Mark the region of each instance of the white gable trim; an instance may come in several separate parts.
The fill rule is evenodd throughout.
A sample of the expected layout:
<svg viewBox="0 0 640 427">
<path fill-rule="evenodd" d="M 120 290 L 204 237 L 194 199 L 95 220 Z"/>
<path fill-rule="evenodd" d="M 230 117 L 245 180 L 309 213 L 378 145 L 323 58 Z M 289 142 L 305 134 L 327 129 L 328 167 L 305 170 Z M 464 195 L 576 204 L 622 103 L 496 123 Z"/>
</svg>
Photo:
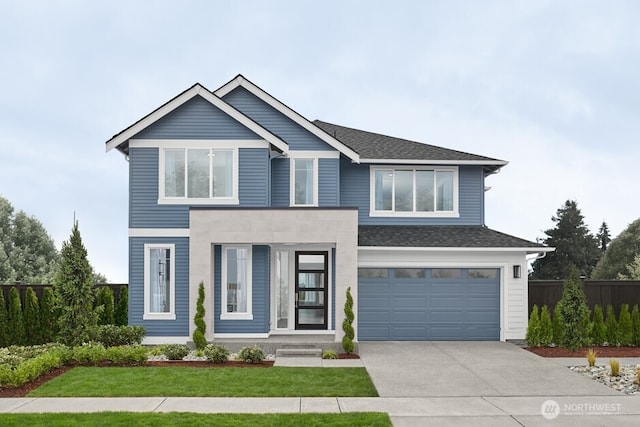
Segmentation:
<svg viewBox="0 0 640 427">
<path fill-rule="evenodd" d="M 508 162 L 499 160 L 492 161 L 478 160 L 441 160 L 419 159 L 360 159 L 360 163 L 382 164 L 386 163 L 391 164 L 410 164 L 433 165 L 475 165 L 498 166 L 504 166 L 508 164 Z"/>
<path fill-rule="evenodd" d="M 231 106 L 199 84 L 197 84 L 158 109 L 134 125 L 107 141 L 106 146 L 107 152 L 123 143 L 144 129 L 196 96 L 199 95 L 228 115 L 276 147 L 284 153 L 288 153 L 288 145 L 283 141 Z"/>
<path fill-rule="evenodd" d="M 355 163 L 360 163 L 359 154 L 354 151 L 315 125 L 307 119 L 284 104 L 239 74 L 238 76 L 215 91 L 214 94 L 221 98 L 228 94 L 239 86 L 241 86 L 275 109 L 289 118 L 308 131 L 339 151 Z"/>
</svg>

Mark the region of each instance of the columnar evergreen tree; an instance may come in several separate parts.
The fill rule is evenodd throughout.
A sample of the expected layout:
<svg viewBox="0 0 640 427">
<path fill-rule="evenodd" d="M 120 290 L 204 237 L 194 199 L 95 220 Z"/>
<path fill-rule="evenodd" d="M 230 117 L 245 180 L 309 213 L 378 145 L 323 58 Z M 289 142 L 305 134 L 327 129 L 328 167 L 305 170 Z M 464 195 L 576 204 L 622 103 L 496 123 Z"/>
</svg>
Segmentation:
<svg viewBox="0 0 640 427">
<path fill-rule="evenodd" d="M 203 282 L 200 282 L 198 290 L 198 297 L 196 305 L 196 312 L 194 317 L 195 329 L 193 333 L 193 339 L 196 349 L 201 350 L 207 346 L 207 342 L 205 336 L 206 329 L 206 325 L 204 320 L 205 312 L 204 303 L 205 295 L 204 286 Z"/>
<path fill-rule="evenodd" d="M 529 347 L 535 347 L 540 346 L 540 322 L 539 309 L 537 305 L 534 305 L 530 314 L 525 339 Z"/>
<path fill-rule="evenodd" d="M 603 344 L 606 340 L 606 328 L 604 322 L 604 318 L 602 308 L 601 306 L 596 304 L 593 311 L 593 320 L 592 331 L 591 336 L 593 344 L 599 346 Z"/>
<path fill-rule="evenodd" d="M 3 291 L 0 287 L 0 348 L 5 347 L 9 345 L 9 336 L 8 329 L 9 331 L 8 318 L 8 314 Z"/>
<path fill-rule="evenodd" d="M 60 268 L 54 282 L 55 286 L 56 300 L 59 305 L 60 315 L 58 320 L 59 336 L 62 342 L 68 345 L 79 345 L 90 340 L 91 335 L 97 324 L 97 316 L 94 310 L 93 271 L 87 259 L 87 252 L 82 242 L 77 222 L 75 221 L 69 241 L 63 242 L 61 253 L 62 259 Z"/>
<path fill-rule="evenodd" d="M 609 305 L 607 305 L 605 325 L 606 327 L 606 340 L 609 345 L 619 345 L 619 330 L 618 325 L 614 311 L 613 307 L 610 303 Z"/>
<path fill-rule="evenodd" d="M 553 343 L 559 346 L 562 341 L 562 333 L 563 329 L 562 324 L 560 312 L 560 303 L 558 302 L 554 309 L 552 321 L 553 337 Z"/>
<path fill-rule="evenodd" d="M 627 346 L 632 345 L 633 341 L 633 328 L 631 316 L 628 304 L 622 304 L 620 309 L 618 325 L 619 329 L 619 341 L 621 345 Z"/>
<path fill-rule="evenodd" d="M 114 314 L 114 297 L 113 292 L 109 286 L 104 286 L 99 288 L 98 295 L 97 305 L 103 307 L 99 314 L 99 325 L 113 325 L 115 321 Z"/>
<path fill-rule="evenodd" d="M 53 289 L 47 286 L 43 291 L 43 295 L 40 301 L 40 311 L 41 333 L 42 342 L 45 343 L 53 342 L 56 336 L 56 321 L 57 317 L 56 312 Z"/>
<path fill-rule="evenodd" d="M 122 286 L 119 292 L 117 306 L 115 312 L 115 324 L 119 326 L 126 326 L 128 323 L 128 286 Z"/>
<path fill-rule="evenodd" d="M 604 255 L 598 263 L 591 276 L 593 279 L 602 280 L 610 280 L 617 279 L 619 275 L 630 276 L 629 266 L 632 265 L 636 256 L 640 255 L 640 218 L 633 222 L 615 238 L 610 242 Z"/>
<path fill-rule="evenodd" d="M 22 306 L 19 293 L 16 287 L 12 287 L 9 296 L 9 311 L 8 316 L 10 344 L 15 345 L 23 345 L 25 341 L 25 334 L 23 317 Z"/>
<path fill-rule="evenodd" d="M 586 303 L 586 298 L 579 278 L 577 269 L 573 268 L 569 272 L 568 278 L 564 282 L 563 294 L 561 299 L 559 312 L 561 317 L 563 328 L 563 338 L 561 342 L 562 346 L 574 351 L 579 347 L 588 343 L 589 310 Z"/>
<path fill-rule="evenodd" d="M 546 305 L 545 304 L 542 308 L 540 315 L 540 329 L 539 338 L 541 346 L 549 346 L 553 341 L 553 335 L 552 322 L 550 314 Z"/>
<path fill-rule="evenodd" d="M 350 287 L 348 287 L 346 293 L 346 300 L 344 308 L 345 318 L 342 325 L 343 330 L 344 334 L 342 341 L 342 346 L 345 353 L 349 354 L 354 351 L 354 344 L 353 340 L 355 336 L 355 332 L 352 325 L 354 320 L 353 303 L 353 299 L 350 291 Z"/>
<path fill-rule="evenodd" d="M 572 266 L 579 270 L 579 274 L 589 275 L 600 258 L 601 254 L 596 237 L 590 232 L 584 222 L 584 218 L 576 202 L 568 200 L 562 207 L 557 210 L 556 216 L 552 217 L 555 227 L 544 231 L 547 237 L 543 240 L 544 244 L 556 248 L 555 252 L 550 252 L 543 258 L 536 260 L 533 264 L 532 279 L 562 279 L 566 278 Z"/>
<path fill-rule="evenodd" d="M 637 303 L 633 307 L 631 315 L 632 322 L 633 336 L 633 345 L 640 346 L 640 309 Z"/>
<path fill-rule="evenodd" d="M 40 311 L 39 302 L 36 294 L 30 286 L 26 290 L 24 310 L 25 340 L 25 345 L 34 345 L 41 344 L 41 330 Z"/>
</svg>

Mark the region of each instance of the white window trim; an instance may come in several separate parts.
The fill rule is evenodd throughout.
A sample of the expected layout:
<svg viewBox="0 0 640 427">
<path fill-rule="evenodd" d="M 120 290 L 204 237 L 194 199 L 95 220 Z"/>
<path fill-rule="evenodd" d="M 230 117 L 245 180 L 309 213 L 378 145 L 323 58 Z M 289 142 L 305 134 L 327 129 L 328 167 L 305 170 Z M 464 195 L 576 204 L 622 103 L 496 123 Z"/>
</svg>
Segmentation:
<svg viewBox="0 0 640 427">
<path fill-rule="evenodd" d="M 433 218 L 455 218 L 459 217 L 459 167 L 435 167 L 391 166 L 393 165 L 385 166 L 370 166 L 370 208 L 369 217 L 410 217 Z M 448 171 L 453 172 L 453 211 L 443 211 L 423 212 L 417 211 L 411 212 L 381 211 L 375 209 L 375 172 L 378 170 L 387 170 L 390 169 L 394 171 L 402 170 L 425 171 Z M 392 190 L 392 202 L 395 206 L 395 187 Z M 413 189 L 414 195 L 414 210 L 415 208 L 415 174 L 414 177 L 414 185 Z"/>
<path fill-rule="evenodd" d="M 177 144 L 173 146 L 165 146 L 158 148 L 159 152 L 158 195 L 158 204 L 220 205 L 239 205 L 239 200 L 238 191 L 239 185 L 239 148 L 225 144 L 212 146 L 211 144 L 205 147 L 200 144 L 196 146 L 181 144 Z M 184 197 L 165 197 L 165 151 L 168 149 L 205 149 L 225 151 L 232 151 L 232 195 L 228 197 L 194 198 Z M 188 175 L 185 165 L 185 181 Z M 210 163 L 210 175 L 211 173 L 211 161 Z"/>
<path fill-rule="evenodd" d="M 290 207 L 318 207 L 318 178 L 319 172 L 318 170 L 319 162 L 317 157 L 314 158 L 310 157 L 299 157 L 295 156 L 290 159 Z M 295 204 L 295 160 L 313 160 L 313 202 L 310 204 Z"/>
<path fill-rule="evenodd" d="M 221 309 L 220 320 L 253 320 L 252 305 L 252 245 L 222 245 L 221 272 Z M 247 249 L 247 281 L 246 285 L 247 289 L 247 313 L 237 313 L 239 312 L 227 313 L 227 309 L 227 249 Z"/>
<path fill-rule="evenodd" d="M 175 309 L 175 289 L 176 285 L 175 280 L 175 244 L 144 244 L 144 307 L 143 320 L 176 320 Z M 170 249 L 170 290 L 169 294 L 170 310 L 168 313 L 161 313 L 151 312 L 150 308 L 151 304 L 150 291 L 150 266 L 149 268 L 150 253 L 151 249 Z"/>
</svg>

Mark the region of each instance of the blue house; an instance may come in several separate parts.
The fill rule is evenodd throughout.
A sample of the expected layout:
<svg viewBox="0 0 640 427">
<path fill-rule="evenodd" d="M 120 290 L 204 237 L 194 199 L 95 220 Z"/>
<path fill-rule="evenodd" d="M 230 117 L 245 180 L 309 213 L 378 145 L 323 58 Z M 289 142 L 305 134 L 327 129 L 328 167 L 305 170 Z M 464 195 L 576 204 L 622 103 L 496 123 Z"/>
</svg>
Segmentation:
<svg viewBox="0 0 640 427">
<path fill-rule="evenodd" d="M 204 283 L 207 336 L 209 342 L 227 338 L 259 340 L 282 335 L 321 335 L 330 341 L 341 342 L 347 287 L 354 297 L 356 340 L 503 340 L 524 338 L 527 322 L 527 258 L 543 255 L 550 248 L 486 228 L 484 214 L 486 179 L 506 165 L 505 161 L 308 119 L 240 75 L 213 92 L 196 84 L 106 141 L 106 150 L 118 149 L 129 162 L 129 323 L 147 328 L 145 343 L 188 342 L 191 338 L 199 283 Z"/>
</svg>

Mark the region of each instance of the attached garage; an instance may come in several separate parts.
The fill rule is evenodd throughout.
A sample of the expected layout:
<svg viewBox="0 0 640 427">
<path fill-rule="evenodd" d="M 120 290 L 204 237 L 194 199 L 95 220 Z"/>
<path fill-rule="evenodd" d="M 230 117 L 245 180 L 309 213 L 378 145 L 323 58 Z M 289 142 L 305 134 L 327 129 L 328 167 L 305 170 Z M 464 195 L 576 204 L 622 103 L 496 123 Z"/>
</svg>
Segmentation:
<svg viewBox="0 0 640 427">
<path fill-rule="evenodd" d="M 500 340 L 500 268 L 360 268 L 358 283 L 358 340 L 363 341 L 390 340 Z"/>
</svg>

